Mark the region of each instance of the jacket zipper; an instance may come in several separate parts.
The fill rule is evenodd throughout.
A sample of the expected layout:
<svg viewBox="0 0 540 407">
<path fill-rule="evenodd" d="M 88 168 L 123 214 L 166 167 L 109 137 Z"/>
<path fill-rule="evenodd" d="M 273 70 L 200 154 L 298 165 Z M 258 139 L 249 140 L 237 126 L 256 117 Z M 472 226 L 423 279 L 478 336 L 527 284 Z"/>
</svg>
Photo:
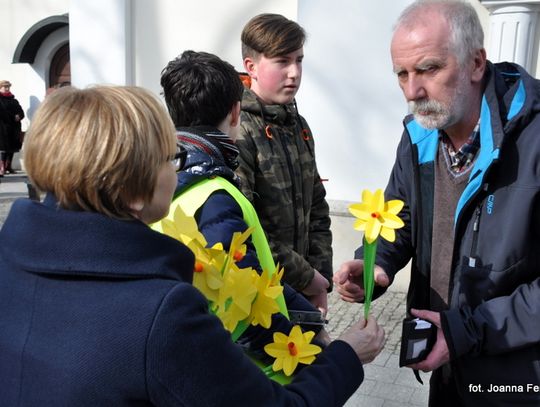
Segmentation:
<svg viewBox="0 0 540 407">
<path fill-rule="evenodd" d="M 473 234 L 470 254 L 469 259 L 469 267 L 475 267 L 477 258 L 477 249 L 479 230 L 479 225 L 481 214 L 483 204 L 481 202 L 477 207 L 475 211 L 475 216 L 473 226 Z"/>
</svg>

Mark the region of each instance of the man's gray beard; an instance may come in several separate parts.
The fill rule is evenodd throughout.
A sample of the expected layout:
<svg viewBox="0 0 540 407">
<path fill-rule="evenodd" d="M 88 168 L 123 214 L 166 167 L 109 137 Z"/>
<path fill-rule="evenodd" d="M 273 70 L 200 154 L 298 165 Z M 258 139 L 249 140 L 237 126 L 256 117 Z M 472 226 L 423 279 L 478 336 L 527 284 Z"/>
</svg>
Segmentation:
<svg viewBox="0 0 540 407">
<path fill-rule="evenodd" d="M 450 120 L 450 112 L 448 108 L 439 102 L 432 100 L 421 100 L 419 101 L 410 101 L 408 104 L 410 112 L 414 115 L 415 119 L 423 128 L 430 129 L 444 129 Z M 421 111 L 428 111 L 430 115 L 423 115 L 418 113 Z"/>
</svg>

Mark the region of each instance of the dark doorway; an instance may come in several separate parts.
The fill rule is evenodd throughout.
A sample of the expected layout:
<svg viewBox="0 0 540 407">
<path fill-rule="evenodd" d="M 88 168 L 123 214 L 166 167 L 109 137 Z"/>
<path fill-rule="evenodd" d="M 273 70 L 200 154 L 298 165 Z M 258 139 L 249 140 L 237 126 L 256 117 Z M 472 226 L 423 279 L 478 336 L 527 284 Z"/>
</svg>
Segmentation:
<svg viewBox="0 0 540 407">
<path fill-rule="evenodd" d="M 49 88 L 56 88 L 64 86 L 71 84 L 70 57 L 69 46 L 69 42 L 60 47 L 53 57 L 51 63 L 50 67 L 49 80 Z"/>
</svg>

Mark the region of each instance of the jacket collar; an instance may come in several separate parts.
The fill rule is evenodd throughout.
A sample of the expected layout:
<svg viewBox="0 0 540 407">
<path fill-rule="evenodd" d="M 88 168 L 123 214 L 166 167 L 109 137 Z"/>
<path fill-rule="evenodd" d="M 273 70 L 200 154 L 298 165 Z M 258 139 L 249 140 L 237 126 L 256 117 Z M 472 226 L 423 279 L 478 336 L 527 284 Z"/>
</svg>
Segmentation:
<svg viewBox="0 0 540 407">
<path fill-rule="evenodd" d="M 60 209 L 53 198 L 47 197 L 45 204 L 23 199 L 15 201 L 0 233 L 1 244 L 0 253 L 4 259 L 22 270 L 45 275 L 59 275 L 73 277 L 89 277 L 119 279 L 162 278 L 180 280 L 191 283 L 194 258 L 190 250 L 175 240 L 152 230 L 148 226 L 137 220 L 128 221 L 113 219 L 98 213 Z"/>
<path fill-rule="evenodd" d="M 295 124 L 296 122 L 297 113 L 293 103 L 286 105 L 268 105 L 263 103 L 259 100 L 254 92 L 245 88 L 241 105 L 242 110 L 255 115 L 261 116 L 264 121 L 273 124 L 289 126 Z"/>
<path fill-rule="evenodd" d="M 218 176 L 223 177 L 237 186 L 239 185 L 239 180 L 233 169 L 225 160 L 221 154 L 209 154 L 203 147 L 193 143 L 187 144 L 184 142 L 181 143 L 188 152 L 184 168 L 177 175 L 177 186 L 175 192 L 175 197 L 200 181 Z M 223 134 L 219 130 L 211 128 L 181 128 L 177 129 L 178 134 L 185 135 L 191 133 L 200 135 L 209 132 Z"/>
</svg>

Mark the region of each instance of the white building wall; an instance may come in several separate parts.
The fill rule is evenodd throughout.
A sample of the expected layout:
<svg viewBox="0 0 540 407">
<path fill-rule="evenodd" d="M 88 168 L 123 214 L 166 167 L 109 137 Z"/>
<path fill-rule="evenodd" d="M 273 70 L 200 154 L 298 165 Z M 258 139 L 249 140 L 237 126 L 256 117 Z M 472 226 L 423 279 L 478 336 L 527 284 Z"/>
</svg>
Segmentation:
<svg viewBox="0 0 540 407">
<path fill-rule="evenodd" d="M 243 27 L 251 17 L 263 12 L 280 13 L 295 21 L 297 17 L 297 2 L 292 0 L 252 1 L 254 0 L 229 0 L 225 1 L 205 0 L 194 1 L 188 0 L 162 0 L 158 1 L 134 0 L 132 13 L 134 24 L 134 68 L 135 82 L 156 92 L 160 92 L 159 80 L 161 71 L 169 61 L 188 49 L 213 53 L 228 61 L 239 70 L 243 70 L 241 54 L 240 36 Z"/>
<path fill-rule="evenodd" d="M 359 201 L 362 189 L 385 188 L 394 160 L 396 147 L 402 132 L 402 119 L 408 110 L 394 75 L 389 51 L 393 24 L 402 9 L 409 4 L 411 0 L 380 0 L 376 2 L 359 2 L 355 0 L 342 0 L 339 7 L 325 0 L 299 0 L 299 21 L 307 30 L 309 37 L 305 47 L 304 72 L 303 83 L 297 98 L 300 112 L 306 117 L 315 135 L 318 167 L 321 177 L 329 180 L 325 183 L 328 198 L 332 200 Z"/>
<path fill-rule="evenodd" d="M 105 84 L 130 85 L 134 84 L 132 76 L 131 51 L 132 34 L 131 29 L 131 0 L 71 0 L 69 13 L 70 21 L 70 50 L 72 85 L 79 87 L 83 87 L 94 84 Z"/>
</svg>

